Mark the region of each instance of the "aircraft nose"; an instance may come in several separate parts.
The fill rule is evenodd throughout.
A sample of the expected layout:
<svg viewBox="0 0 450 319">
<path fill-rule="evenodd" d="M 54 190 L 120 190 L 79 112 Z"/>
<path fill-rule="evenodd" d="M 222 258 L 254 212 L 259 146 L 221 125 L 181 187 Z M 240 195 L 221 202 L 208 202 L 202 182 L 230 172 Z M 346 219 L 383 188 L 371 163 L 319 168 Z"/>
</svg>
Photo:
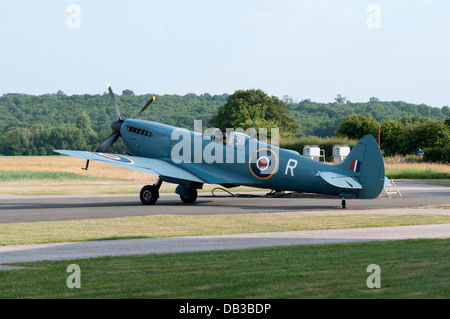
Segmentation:
<svg viewBox="0 0 450 319">
<path fill-rule="evenodd" d="M 123 121 L 118 120 L 113 122 L 110 125 L 111 129 L 115 132 L 120 132 L 121 124 L 122 126 Z"/>
</svg>

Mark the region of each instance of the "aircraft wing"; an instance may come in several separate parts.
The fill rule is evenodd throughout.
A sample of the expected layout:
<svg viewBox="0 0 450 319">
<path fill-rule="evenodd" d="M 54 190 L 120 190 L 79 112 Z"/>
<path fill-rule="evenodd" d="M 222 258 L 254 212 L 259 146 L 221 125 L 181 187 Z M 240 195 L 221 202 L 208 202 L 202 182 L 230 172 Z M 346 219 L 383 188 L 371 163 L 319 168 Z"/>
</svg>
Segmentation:
<svg viewBox="0 0 450 319">
<path fill-rule="evenodd" d="M 76 157 L 99 162 L 125 168 L 165 177 L 169 177 L 175 179 L 205 183 L 205 181 L 185 170 L 169 162 L 159 159 L 155 159 L 133 156 L 126 156 L 114 154 L 81 151 L 61 150 L 55 150 L 53 151 L 62 154 Z"/>
<path fill-rule="evenodd" d="M 334 172 L 328 171 L 324 172 L 318 172 L 318 175 L 326 182 L 334 186 L 345 189 L 363 189 L 362 185 L 353 177 Z"/>
</svg>

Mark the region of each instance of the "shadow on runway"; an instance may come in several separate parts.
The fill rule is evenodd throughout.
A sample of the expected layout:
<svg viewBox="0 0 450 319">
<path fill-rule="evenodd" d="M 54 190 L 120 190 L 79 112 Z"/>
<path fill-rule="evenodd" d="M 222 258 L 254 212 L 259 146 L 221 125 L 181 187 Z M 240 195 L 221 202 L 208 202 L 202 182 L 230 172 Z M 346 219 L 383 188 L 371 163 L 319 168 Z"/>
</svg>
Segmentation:
<svg viewBox="0 0 450 319">
<path fill-rule="evenodd" d="M 243 209 L 271 211 L 278 210 L 287 210 L 292 211 L 299 210 L 322 209 L 333 209 L 340 208 L 340 200 L 338 199 L 328 205 L 292 205 L 293 201 L 291 198 L 289 205 L 282 204 L 278 205 L 273 205 L 267 202 L 261 203 L 256 202 L 250 198 L 241 199 L 231 198 L 225 202 L 219 198 L 211 199 L 204 199 L 200 197 L 194 204 L 185 204 L 178 200 L 159 200 L 155 205 L 147 206 L 143 205 L 139 200 L 121 201 L 112 201 L 68 202 L 54 202 L 47 200 L 45 203 L 41 200 L 16 203 L 8 202 L 4 203 L 0 203 L 0 210 L 39 210 L 62 209 L 104 208 L 136 207 L 153 209 L 172 207 L 181 208 L 186 207 L 189 211 L 194 207 L 202 208 L 203 207 L 224 207 L 235 209 Z M 295 199 L 295 202 L 300 203 L 302 199 Z M 266 199 L 271 201 L 276 199 Z M 288 200 L 284 197 L 283 201 Z"/>
</svg>

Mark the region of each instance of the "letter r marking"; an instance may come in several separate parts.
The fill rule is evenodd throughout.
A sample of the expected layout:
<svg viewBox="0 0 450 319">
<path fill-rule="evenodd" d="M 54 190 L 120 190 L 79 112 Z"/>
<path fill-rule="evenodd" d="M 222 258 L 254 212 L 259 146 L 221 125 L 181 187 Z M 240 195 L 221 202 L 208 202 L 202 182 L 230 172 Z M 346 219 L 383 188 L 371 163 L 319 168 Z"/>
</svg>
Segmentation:
<svg viewBox="0 0 450 319">
<path fill-rule="evenodd" d="M 287 165 L 286 164 L 285 175 L 289 174 L 288 173 L 288 170 L 290 170 L 290 175 L 293 176 L 294 176 L 294 174 L 293 169 L 297 167 L 298 161 L 293 159 L 289 159 Z"/>
</svg>

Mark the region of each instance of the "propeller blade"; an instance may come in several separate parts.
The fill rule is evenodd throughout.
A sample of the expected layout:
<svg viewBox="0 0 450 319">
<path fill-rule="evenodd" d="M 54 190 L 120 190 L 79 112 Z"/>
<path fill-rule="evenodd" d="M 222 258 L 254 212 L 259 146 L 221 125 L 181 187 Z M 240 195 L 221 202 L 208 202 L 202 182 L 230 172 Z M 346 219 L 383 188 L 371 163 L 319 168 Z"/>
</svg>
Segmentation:
<svg viewBox="0 0 450 319">
<path fill-rule="evenodd" d="M 108 84 L 108 88 L 111 99 L 116 111 L 118 117 L 118 121 L 113 122 L 110 126 L 113 131 L 113 133 L 94 151 L 97 152 L 105 152 L 116 142 L 120 135 L 120 129 L 123 122 L 123 120 L 120 114 L 115 97 L 110 84 Z M 81 168 L 84 170 L 88 170 L 89 164 L 89 160 L 87 160 L 85 168 Z"/>
<path fill-rule="evenodd" d="M 120 133 L 118 132 L 113 132 L 95 151 L 96 152 L 105 152 L 116 142 L 119 137 Z"/>
<path fill-rule="evenodd" d="M 122 117 L 121 116 L 116 102 L 114 94 L 111 88 L 111 86 L 109 83 L 108 86 L 109 93 L 111 97 L 112 102 L 115 107 L 117 115 L 118 115 L 118 119 L 121 121 L 123 121 Z"/>
<path fill-rule="evenodd" d="M 144 112 L 146 108 L 155 100 L 155 96 L 153 96 L 152 99 L 149 100 L 141 109 L 133 118 L 133 119 L 137 118 L 141 113 L 142 115 L 143 110 Z"/>
</svg>

